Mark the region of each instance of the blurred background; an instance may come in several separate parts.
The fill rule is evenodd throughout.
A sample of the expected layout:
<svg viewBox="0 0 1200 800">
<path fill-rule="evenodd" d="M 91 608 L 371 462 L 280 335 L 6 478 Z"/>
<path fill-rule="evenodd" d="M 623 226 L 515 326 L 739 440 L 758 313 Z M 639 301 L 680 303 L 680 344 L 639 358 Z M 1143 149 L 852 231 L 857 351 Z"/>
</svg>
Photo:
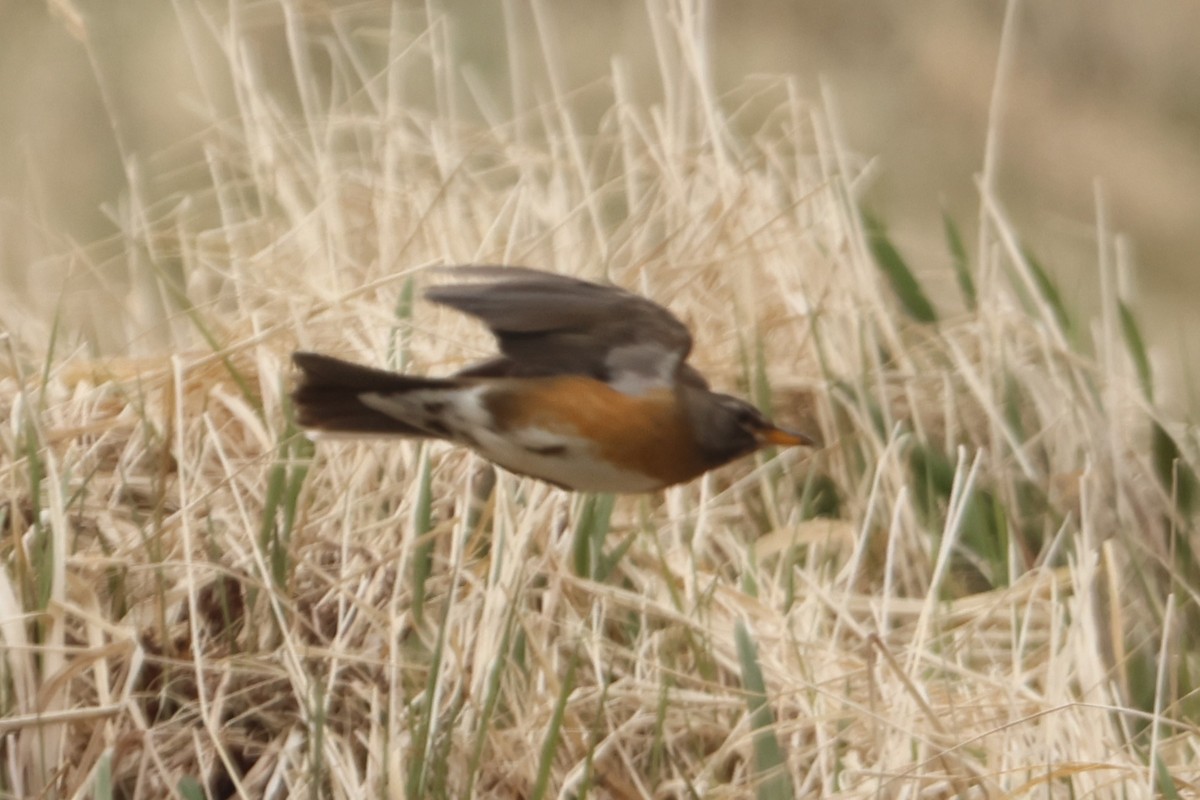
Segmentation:
<svg viewBox="0 0 1200 800">
<path fill-rule="evenodd" d="M 1200 245 L 1200 4 L 1172 0 L 1062 0 L 1018 6 L 1015 60 L 1001 122 L 1000 196 L 1031 247 L 1084 311 L 1095 301 L 1097 186 L 1102 194 L 1109 229 L 1126 237 L 1136 273 L 1134 297 L 1174 399 L 1195 405 L 1181 387 L 1192 383 L 1200 276 L 1192 258 Z M 113 237 L 112 212 L 133 189 L 151 194 L 143 202 L 186 195 L 189 180 L 203 179 L 200 107 L 228 101 L 227 72 L 218 45 L 203 32 L 220 28 L 229 13 L 227 3 L 149 0 L 25 0 L 0 4 L 0 285 L 10 300 L 64 290 L 38 268 L 43 259 Z M 846 4 L 781 0 L 713 0 L 708 6 L 714 83 L 727 91 L 763 75 L 790 74 L 801 93 L 819 104 L 824 86 L 849 145 L 874 163 L 866 203 L 886 220 L 897 242 L 917 269 L 936 270 L 949 265 L 940 214 L 949 211 L 969 234 L 979 211 L 974 181 L 981 166 L 1005 4 L 934 0 Z M 544 2 L 476 0 L 332 3 L 310 0 L 290 4 L 291 18 L 338 36 L 369 19 L 386 34 L 390 8 L 399 8 L 404 30 L 418 36 L 432 13 L 445 23 L 444 40 L 475 86 L 496 92 L 500 110 L 511 93 L 510 68 L 542 60 L 546 44 L 567 89 L 580 88 L 582 130 L 588 122 L 587 89 L 610 76 L 613 57 L 619 56 L 648 103 L 659 92 L 654 37 L 642 0 Z M 292 70 L 284 15 L 276 3 L 235 3 L 261 63 L 286 95 Z"/>
</svg>

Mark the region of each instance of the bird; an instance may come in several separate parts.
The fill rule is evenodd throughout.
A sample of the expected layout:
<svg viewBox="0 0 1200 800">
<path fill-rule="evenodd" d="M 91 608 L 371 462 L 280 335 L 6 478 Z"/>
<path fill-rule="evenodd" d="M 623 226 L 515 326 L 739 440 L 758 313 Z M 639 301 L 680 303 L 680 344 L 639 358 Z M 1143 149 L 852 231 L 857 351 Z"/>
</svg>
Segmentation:
<svg viewBox="0 0 1200 800">
<path fill-rule="evenodd" d="M 427 289 L 424 298 L 480 320 L 495 337 L 500 354 L 446 377 L 415 376 L 364 366 L 314 352 L 294 352 L 292 361 L 301 374 L 292 394 L 296 422 L 315 440 L 330 436 L 384 436 L 444 440 L 467 447 L 502 468 L 570 490 L 599 493 L 647 493 L 681 483 L 765 447 L 816 446 L 813 437 L 775 425 L 750 402 L 711 390 L 706 379 L 687 362 L 693 340 L 686 326 L 665 307 L 625 289 L 525 267 L 470 265 L 442 269 L 464 281 Z"/>
</svg>

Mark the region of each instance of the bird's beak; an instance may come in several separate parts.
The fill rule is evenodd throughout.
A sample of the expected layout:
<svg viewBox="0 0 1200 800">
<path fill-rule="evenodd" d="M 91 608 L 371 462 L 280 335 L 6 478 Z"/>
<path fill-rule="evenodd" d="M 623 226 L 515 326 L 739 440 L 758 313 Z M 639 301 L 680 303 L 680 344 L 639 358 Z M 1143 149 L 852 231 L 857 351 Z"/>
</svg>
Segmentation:
<svg viewBox="0 0 1200 800">
<path fill-rule="evenodd" d="M 757 432 L 756 438 L 763 445 L 771 445 L 787 447 L 792 446 L 817 446 L 816 440 L 809 436 L 799 432 L 773 426 L 769 426 Z"/>
</svg>

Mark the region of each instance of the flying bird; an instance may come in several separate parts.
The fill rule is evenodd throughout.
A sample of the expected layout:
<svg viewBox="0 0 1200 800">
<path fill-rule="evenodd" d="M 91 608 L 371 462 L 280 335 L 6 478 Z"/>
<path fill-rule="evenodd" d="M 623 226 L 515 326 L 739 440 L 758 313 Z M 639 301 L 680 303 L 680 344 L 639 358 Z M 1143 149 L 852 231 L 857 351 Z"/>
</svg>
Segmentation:
<svg viewBox="0 0 1200 800">
<path fill-rule="evenodd" d="M 495 336 L 501 354 L 448 377 L 420 377 L 371 368 L 312 352 L 294 352 L 293 361 L 302 374 L 292 395 L 298 423 L 317 438 L 324 434 L 442 439 L 465 446 L 507 470 L 581 492 L 645 493 L 686 481 L 766 446 L 816 445 L 810 436 L 776 426 L 751 403 L 711 390 L 703 376 L 686 362 L 693 340 L 683 323 L 662 306 L 620 288 L 521 267 L 467 266 L 448 269 L 454 276 L 482 281 L 441 286 L 426 291 L 425 298 L 481 320 Z"/>
</svg>

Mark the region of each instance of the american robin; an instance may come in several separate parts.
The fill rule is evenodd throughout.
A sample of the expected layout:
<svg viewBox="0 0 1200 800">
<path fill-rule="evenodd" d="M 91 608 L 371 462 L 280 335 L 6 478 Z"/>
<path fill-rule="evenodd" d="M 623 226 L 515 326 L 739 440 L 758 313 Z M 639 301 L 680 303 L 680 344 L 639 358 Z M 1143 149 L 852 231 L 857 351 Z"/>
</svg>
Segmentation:
<svg viewBox="0 0 1200 800">
<path fill-rule="evenodd" d="M 482 320 L 497 339 L 501 355 L 444 378 L 418 377 L 364 367 L 317 353 L 297 352 L 292 358 L 303 374 L 293 396 L 298 422 L 316 434 L 382 435 L 442 439 L 464 445 L 506 469 L 573 490 L 600 492 L 648 492 L 688 480 L 765 446 L 814 445 L 811 437 L 775 426 L 749 402 L 710 390 L 706 380 L 685 361 L 693 344 L 687 328 L 665 308 L 619 288 L 519 267 L 467 266 L 450 269 L 455 275 L 483 279 L 482 283 L 462 283 L 429 289 L 426 298 Z"/>
</svg>

